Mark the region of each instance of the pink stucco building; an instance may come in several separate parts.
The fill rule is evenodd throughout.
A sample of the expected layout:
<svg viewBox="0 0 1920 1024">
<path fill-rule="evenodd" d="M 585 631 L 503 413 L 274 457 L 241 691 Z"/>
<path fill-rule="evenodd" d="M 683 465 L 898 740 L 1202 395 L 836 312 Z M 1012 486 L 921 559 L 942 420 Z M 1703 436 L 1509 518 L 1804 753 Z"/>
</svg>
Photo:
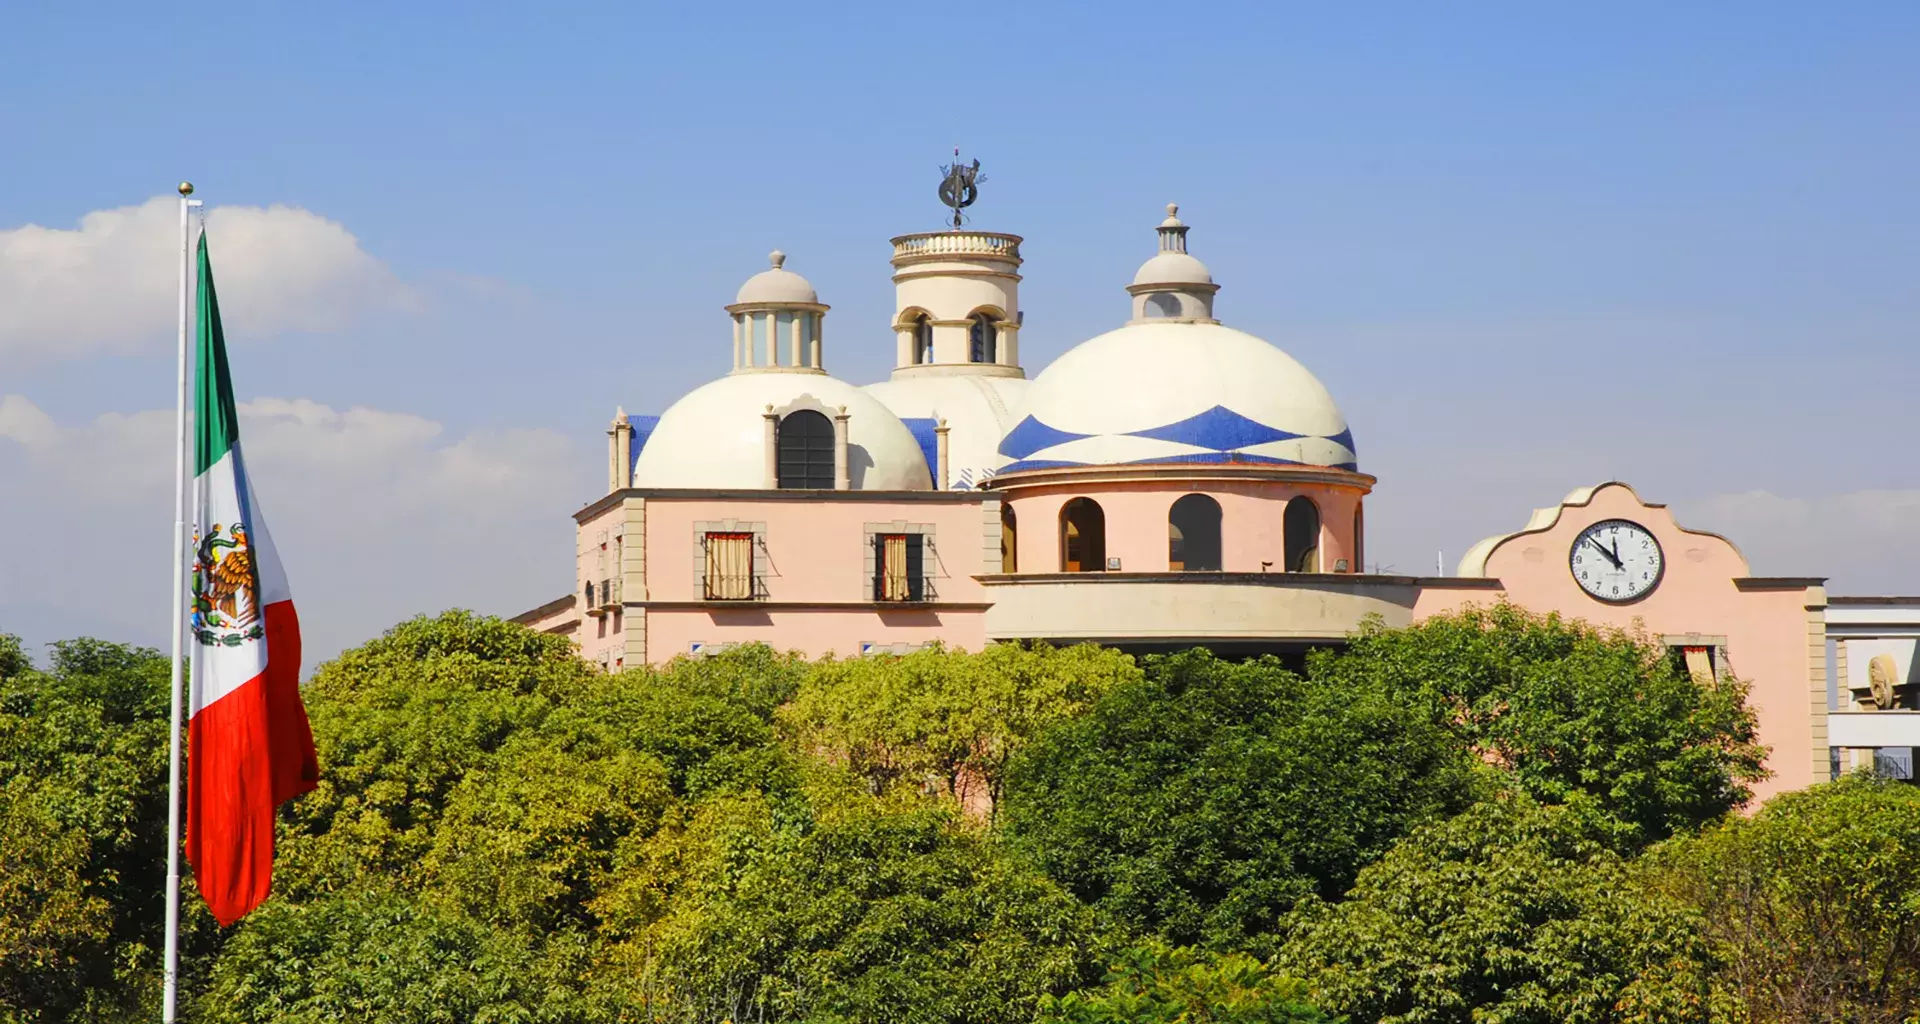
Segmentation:
<svg viewBox="0 0 1920 1024">
<path fill-rule="evenodd" d="M 1205 644 L 1224 653 L 1291 652 L 1341 642 L 1370 615 L 1396 625 L 1464 605 L 1499 601 L 1645 631 L 1670 646 L 1691 671 L 1750 679 L 1773 774 L 1764 791 L 1801 787 L 1865 756 L 1894 767 L 1920 740 L 1920 599 L 1833 599 L 1818 579 L 1756 578 L 1728 539 L 1686 529 L 1620 482 L 1585 488 L 1471 550 L 1450 578 L 1367 574 L 1364 503 L 1376 480 L 1359 469 L 1356 440 L 1329 392 L 1293 357 L 1215 316 L 1218 284 L 1187 248 L 1188 229 L 1169 205 L 1154 252 L 1127 287 L 1131 314 L 1121 326 L 1079 344 L 1030 381 L 1019 359 L 1021 238 L 966 229 L 893 238 L 896 367 L 888 381 L 859 388 L 826 373 L 828 307 L 778 251 L 725 309 L 731 323 L 731 371 L 651 417 L 617 414 L 608 431 L 608 493 L 576 513 L 576 590 L 518 618 L 538 628 L 573 636 L 583 656 L 612 670 L 756 641 L 813 655 L 903 652 L 935 641 L 967 649 L 1002 640 L 1094 641 L 1140 651 Z M 1850 608 L 1846 636 L 1829 642 L 1835 606 Z M 1854 686 L 1845 644 L 1870 652 L 1850 663 L 1870 678 Z"/>
</svg>

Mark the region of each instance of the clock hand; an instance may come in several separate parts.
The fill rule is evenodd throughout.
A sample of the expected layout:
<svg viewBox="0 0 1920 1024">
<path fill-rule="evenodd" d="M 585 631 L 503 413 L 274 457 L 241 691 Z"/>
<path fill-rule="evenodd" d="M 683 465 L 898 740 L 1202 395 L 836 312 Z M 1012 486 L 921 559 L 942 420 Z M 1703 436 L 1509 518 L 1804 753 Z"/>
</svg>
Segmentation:
<svg viewBox="0 0 1920 1024">
<path fill-rule="evenodd" d="M 1624 569 L 1623 563 L 1620 558 L 1607 548 L 1601 545 L 1596 537 L 1589 537 L 1589 542 L 1593 547 L 1613 564 L 1616 569 Z"/>
<path fill-rule="evenodd" d="M 1616 536 L 1612 541 L 1612 559 L 1617 567 L 1623 566 L 1622 559 L 1618 551 L 1618 540 Z"/>
</svg>

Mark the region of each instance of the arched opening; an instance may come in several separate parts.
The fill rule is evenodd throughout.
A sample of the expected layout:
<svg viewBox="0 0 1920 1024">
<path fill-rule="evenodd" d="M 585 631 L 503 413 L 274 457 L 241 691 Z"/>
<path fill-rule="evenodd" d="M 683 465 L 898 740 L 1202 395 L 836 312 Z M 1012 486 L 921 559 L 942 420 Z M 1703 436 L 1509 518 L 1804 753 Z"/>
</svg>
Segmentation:
<svg viewBox="0 0 1920 1024">
<path fill-rule="evenodd" d="M 1363 506 L 1356 502 L 1354 514 L 1352 539 L 1353 561 L 1353 572 L 1363 574 L 1367 571 L 1364 559 L 1364 529 Z"/>
<path fill-rule="evenodd" d="M 992 315 L 984 313 L 976 313 L 970 317 L 970 360 L 975 363 L 992 363 L 997 361 L 997 328 Z"/>
<path fill-rule="evenodd" d="M 1316 505 L 1308 498 L 1302 496 L 1291 499 L 1285 509 L 1283 523 L 1286 571 L 1312 573 L 1320 571 L 1319 556 L 1321 517 Z"/>
<path fill-rule="evenodd" d="M 1104 527 L 1104 513 L 1098 503 L 1089 498 L 1075 498 L 1066 503 L 1060 514 L 1062 572 L 1093 572 L 1104 571 L 1106 565 Z"/>
<path fill-rule="evenodd" d="M 1169 510 L 1169 571 L 1218 571 L 1222 569 L 1221 509 L 1216 500 L 1204 494 L 1189 494 L 1174 502 Z"/>
<path fill-rule="evenodd" d="M 1018 571 L 1017 548 L 1017 529 L 1016 514 L 1010 504 L 1003 503 L 1001 507 L 1001 572 L 1010 574 Z"/>
<path fill-rule="evenodd" d="M 1177 296 L 1164 293 L 1156 293 L 1148 297 L 1145 303 L 1145 314 L 1147 318 L 1163 318 L 1178 317 L 1181 313 L 1181 305 Z"/>
<path fill-rule="evenodd" d="M 930 316 L 921 313 L 914 319 L 913 334 L 913 363 L 919 365 L 932 363 L 934 359 L 933 350 L 933 326 Z"/>
<path fill-rule="evenodd" d="M 835 441 L 833 424 L 825 415 L 813 410 L 801 410 L 789 414 L 780 421 L 777 433 L 777 486 L 781 489 L 833 489 L 835 485 Z"/>
</svg>

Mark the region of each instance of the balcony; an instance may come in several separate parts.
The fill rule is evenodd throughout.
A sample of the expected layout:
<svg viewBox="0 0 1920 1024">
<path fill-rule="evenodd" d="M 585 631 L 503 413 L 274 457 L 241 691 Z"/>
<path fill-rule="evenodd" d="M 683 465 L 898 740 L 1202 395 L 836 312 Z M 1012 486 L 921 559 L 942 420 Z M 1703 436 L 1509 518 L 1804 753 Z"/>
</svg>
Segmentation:
<svg viewBox="0 0 1920 1024">
<path fill-rule="evenodd" d="M 1876 711 L 1828 711 L 1828 744 L 1833 747 L 1856 748 L 1891 747 L 1920 747 L 1920 711 L 1900 710 L 1880 710 Z"/>
<path fill-rule="evenodd" d="M 1342 640 L 1375 614 L 1389 627 L 1410 624 L 1421 581 L 1414 577 L 1351 574 L 1208 572 L 1089 572 L 1077 573 L 998 574 L 978 577 L 993 604 L 987 615 L 986 634 L 993 640 L 1038 639 L 1061 642 L 1182 644 L 1219 643 L 1314 645 Z"/>
<path fill-rule="evenodd" d="M 894 238 L 893 264 L 897 267 L 913 263 L 958 258 L 992 258 L 1020 263 L 1019 245 L 1022 240 L 1019 236 L 989 232 L 959 230 L 954 231 L 906 235 Z"/>
</svg>

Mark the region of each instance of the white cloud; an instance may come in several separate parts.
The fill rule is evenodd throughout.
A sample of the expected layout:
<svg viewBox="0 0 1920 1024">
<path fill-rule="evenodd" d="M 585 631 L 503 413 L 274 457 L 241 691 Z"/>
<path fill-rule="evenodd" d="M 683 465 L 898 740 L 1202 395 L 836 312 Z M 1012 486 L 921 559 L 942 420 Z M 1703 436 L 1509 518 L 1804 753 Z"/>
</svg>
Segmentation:
<svg viewBox="0 0 1920 1024">
<path fill-rule="evenodd" d="M 0 231 L 0 359 L 43 360 L 79 357 L 102 351 L 128 351 L 171 336 L 177 321 L 179 246 L 177 199 L 157 197 L 141 205 L 89 212 L 74 230 L 31 225 Z M 220 206 L 207 209 L 207 230 L 224 325 L 234 338 L 290 331 L 327 331 L 346 326 L 371 308 L 412 305 L 414 297 L 383 263 L 368 254 L 342 225 L 299 207 L 276 205 L 268 207 Z"/>
<path fill-rule="evenodd" d="M 1724 494 L 1674 503 L 1674 512 L 1684 526 L 1722 533 L 1739 546 L 1757 575 L 1828 576 L 1830 593 L 1920 593 L 1920 490 L 1864 490 L 1809 498 L 1784 497 L 1764 491 Z"/>
<path fill-rule="evenodd" d="M 308 644 L 307 668 L 411 615 L 455 606 L 512 615 L 564 593 L 572 586 L 572 510 L 593 496 L 592 470 L 598 467 L 559 434 L 542 430 L 479 431 L 451 438 L 440 424 L 414 415 L 362 408 L 338 410 L 308 400 L 262 399 L 240 405 L 242 435 L 258 494 L 290 576 Z M 170 410 L 104 415 L 85 425 L 62 426 L 21 395 L 0 396 L 0 582 L 0 628 L 40 641 L 85 634 L 157 644 L 165 636 L 174 418 Z"/>
</svg>

